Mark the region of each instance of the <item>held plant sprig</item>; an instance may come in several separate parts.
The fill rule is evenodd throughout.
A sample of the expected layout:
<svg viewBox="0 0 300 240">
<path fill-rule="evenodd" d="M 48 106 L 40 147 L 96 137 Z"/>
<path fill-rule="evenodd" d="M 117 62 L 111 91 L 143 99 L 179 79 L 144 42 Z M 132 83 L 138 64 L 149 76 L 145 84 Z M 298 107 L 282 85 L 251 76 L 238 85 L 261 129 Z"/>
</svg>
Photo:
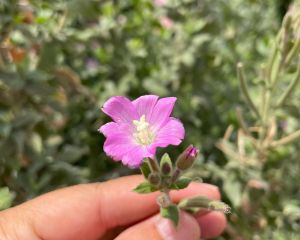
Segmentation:
<svg viewBox="0 0 300 240">
<path fill-rule="evenodd" d="M 106 101 L 102 109 L 104 113 L 111 117 L 113 121 L 102 126 L 99 130 L 106 138 L 104 145 L 104 152 L 115 161 L 119 161 L 131 168 L 139 168 L 146 179 L 133 190 L 142 194 L 160 191 L 161 195 L 156 199 L 160 207 L 160 213 L 162 217 L 169 218 L 176 226 L 179 221 L 179 208 L 191 212 L 196 212 L 203 208 L 210 210 L 222 211 L 227 214 L 230 209 L 226 204 L 218 201 L 211 200 L 201 196 L 190 199 L 184 199 L 177 205 L 173 203 L 170 194 L 170 190 L 178 190 L 186 188 L 191 183 L 192 179 L 181 176 L 185 170 L 191 168 L 198 154 L 198 149 L 191 145 L 181 154 L 178 157 L 174 165 L 166 152 L 158 163 L 156 156 L 156 149 L 159 147 L 163 148 L 169 145 L 178 145 L 182 142 L 185 132 L 183 125 L 179 120 L 170 116 L 172 112 L 176 99 L 175 97 L 159 98 L 158 96 L 152 95 L 142 96 L 135 100 L 131 101 L 125 97 L 119 96 L 113 97 Z"/>
</svg>

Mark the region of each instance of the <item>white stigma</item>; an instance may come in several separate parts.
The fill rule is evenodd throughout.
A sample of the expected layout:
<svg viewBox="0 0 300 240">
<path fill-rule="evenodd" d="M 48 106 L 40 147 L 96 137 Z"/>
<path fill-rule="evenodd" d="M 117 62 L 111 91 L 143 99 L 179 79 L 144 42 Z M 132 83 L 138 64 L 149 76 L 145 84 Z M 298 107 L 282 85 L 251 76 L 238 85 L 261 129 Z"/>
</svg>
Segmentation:
<svg viewBox="0 0 300 240">
<path fill-rule="evenodd" d="M 150 125 L 147 121 L 146 122 L 145 115 L 142 115 L 139 120 L 133 120 L 133 124 L 134 124 L 136 128 L 136 132 L 133 135 L 136 141 L 140 144 L 146 146 L 152 143 L 154 139 L 154 134 L 151 130 Z"/>
</svg>

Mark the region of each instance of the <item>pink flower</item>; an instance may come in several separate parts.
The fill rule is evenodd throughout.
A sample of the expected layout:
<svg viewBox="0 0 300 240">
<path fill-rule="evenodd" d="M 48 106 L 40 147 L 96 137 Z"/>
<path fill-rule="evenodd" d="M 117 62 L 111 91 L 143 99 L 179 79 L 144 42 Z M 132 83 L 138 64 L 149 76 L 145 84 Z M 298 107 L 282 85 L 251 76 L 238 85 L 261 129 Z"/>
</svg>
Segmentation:
<svg viewBox="0 0 300 240">
<path fill-rule="evenodd" d="M 184 127 L 180 121 L 170 116 L 174 106 L 176 99 L 175 97 L 170 97 L 158 99 L 160 97 L 153 95 L 146 95 L 140 97 L 133 101 L 131 101 L 125 97 L 121 96 L 113 97 L 106 101 L 102 109 L 104 113 L 111 117 L 113 121 L 102 126 L 99 130 L 107 138 L 104 144 L 104 150 L 106 154 L 110 156 L 116 161 L 122 161 L 122 163 L 131 167 L 136 167 L 140 166 L 144 158 L 150 157 L 154 157 L 157 147 L 165 147 L 169 145 L 179 145 L 184 137 Z"/>
<path fill-rule="evenodd" d="M 171 29 L 174 25 L 174 24 L 173 20 L 168 17 L 164 16 L 163 16 L 159 18 L 159 23 L 160 21 L 161 26 L 167 29 Z"/>
</svg>

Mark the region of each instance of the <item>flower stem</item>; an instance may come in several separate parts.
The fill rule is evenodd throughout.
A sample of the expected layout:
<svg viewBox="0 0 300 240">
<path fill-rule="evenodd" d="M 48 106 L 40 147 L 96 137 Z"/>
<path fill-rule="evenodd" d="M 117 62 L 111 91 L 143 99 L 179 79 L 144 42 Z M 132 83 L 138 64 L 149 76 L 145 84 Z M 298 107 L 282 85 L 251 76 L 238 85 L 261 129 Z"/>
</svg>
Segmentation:
<svg viewBox="0 0 300 240">
<path fill-rule="evenodd" d="M 171 205 L 172 203 L 170 196 L 169 191 L 168 189 L 163 189 L 161 190 L 162 194 L 161 195 L 157 197 L 157 202 L 160 207 L 165 208 Z"/>
</svg>

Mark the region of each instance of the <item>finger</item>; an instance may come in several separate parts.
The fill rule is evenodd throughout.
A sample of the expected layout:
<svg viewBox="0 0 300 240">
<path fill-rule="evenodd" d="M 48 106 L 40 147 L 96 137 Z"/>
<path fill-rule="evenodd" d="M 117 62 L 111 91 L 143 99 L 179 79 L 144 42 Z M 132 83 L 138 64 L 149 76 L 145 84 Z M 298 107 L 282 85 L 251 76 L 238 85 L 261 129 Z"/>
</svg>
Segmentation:
<svg viewBox="0 0 300 240">
<path fill-rule="evenodd" d="M 141 240 L 139 239 L 148 240 L 195 240 L 200 238 L 200 230 L 199 225 L 195 218 L 188 214 L 181 211 L 180 216 L 180 221 L 177 227 L 175 228 L 171 221 L 165 218 L 162 218 L 158 215 L 154 216 L 127 229 L 118 236 L 115 240 Z"/>
<path fill-rule="evenodd" d="M 223 232 L 225 228 L 227 223 L 226 218 L 223 213 L 219 212 L 210 212 L 204 215 L 201 215 L 197 217 L 196 218 L 200 226 L 201 232 L 201 237 L 206 239 L 209 238 L 214 238 L 218 236 Z"/>
<path fill-rule="evenodd" d="M 73 187 L 50 194 L 44 196 L 34 202 L 39 205 L 43 204 L 39 218 L 35 218 L 35 227 L 44 239 L 60 237 L 55 235 L 56 229 L 60 228 L 61 232 L 65 234 L 65 239 L 82 239 L 82 235 L 87 239 L 92 239 L 102 235 L 106 230 L 116 226 L 132 224 L 153 214 L 159 210 L 156 201 L 157 193 L 143 195 L 133 192 L 132 189 L 144 179 L 140 176 L 132 176 L 111 181 L 106 183 L 78 186 Z M 184 197 L 196 195 L 204 195 L 211 198 L 218 198 L 219 194 L 216 188 L 210 185 L 194 183 L 188 188 L 182 191 L 173 193 L 172 197 L 174 201 L 178 201 Z M 44 224 L 49 222 L 56 222 L 59 224 Z M 49 208 L 52 205 L 55 209 Z M 62 224 L 61 219 L 64 219 Z"/>
<path fill-rule="evenodd" d="M 225 229 L 227 222 L 224 214 L 219 212 L 211 212 L 204 210 L 200 211 L 195 217 L 196 218 L 201 230 L 201 237 L 204 239 L 209 239 L 214 238 L 220 235 Z M 110 232 L 101 238 L 101 240 L 116 239 L 117 236 L 122 237 L 126 239 L 128 235 L 132 235 L 130 230 L 128 230 L 120 235 L 120 233 L 124 231 L 127 228 L 123 227 L 121 228 L 115 229 Z M 157 233 L 155 231 L 147 231 L 147 235 L 151 239 L 156 239 L 152 236 Z M 189 235 L 190 230 L 188 225 L 188 227 L 183 229 L 187 229 Z M 180 238 L 180 234 L 178 239 L 186 239 L 186 237 L 182 238 Z M 155 224 L 158 225 L 156 227 L 160 228 L 159 224 Z M 182 230 L 178 232 L 181 234 Z M 186 236 L 186 233 L 184 232 L 184 236 Z M 186 221 L 182 220 L 180 220 L 184 222 Z M 157 223 L 159 222 L 157 220 L 156 223 Z M 128 239 L 132 239 L 130 238 L 128 237 Z M 189 225 L 191 224 L 186 224 Z M 164 229 L 163 227 L 162 230 Z"/>
<path fill-rule="evenodd" d="M 143 181 L 142 176 L 130 176 L 99 184 L 88 184 L 75 186 L 63 189 L 43 195 L 16 208 L 11 209 L 2 213 L 10 215 L 20 211 L 26 219 L 26 222 L 30 222 L 33 230 L 40 238 L 53 240 L 60 239 L 95 239 L 102 235 L 105 231 L 114 227 L 131 224 L 147 217 L 158 211 L 158 207 L 156 201 L 157 193 L 141 195 L 131 191 L 136 185 Z M 181 191 L 172 192 L 172 200 L 177 201 L 183 198 L 198 195 L 202 195 L 217 200 L 220 196 L 216 187 L 207 184 L 193 183 L 187 188 Z"/>
</svg>

